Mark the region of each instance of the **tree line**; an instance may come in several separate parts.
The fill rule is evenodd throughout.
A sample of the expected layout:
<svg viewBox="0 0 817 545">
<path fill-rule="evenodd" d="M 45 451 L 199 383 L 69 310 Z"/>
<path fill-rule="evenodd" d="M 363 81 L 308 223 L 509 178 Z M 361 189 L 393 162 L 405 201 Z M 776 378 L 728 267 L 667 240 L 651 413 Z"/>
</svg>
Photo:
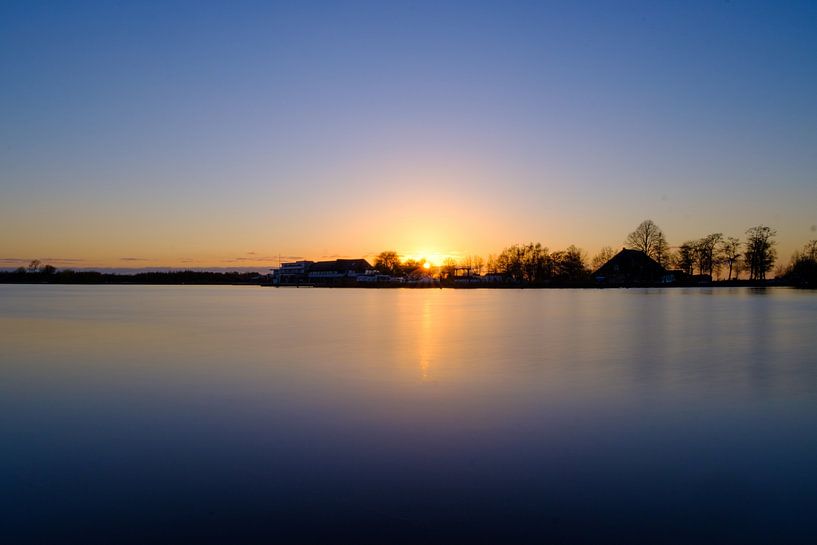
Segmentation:
<svg viewBox="0 0 817 545">
<path fill-rule="evenodd" d="M 381 252 L 375 259 L 374 267 L 383 274 L 408 277 L 435 274 L 442 280 L 451 280 L 462 277 L 480 276 L 484 274 L 504 276 L 515 282 L 536 283 L 549 279 L 571 280 L 586 280 L 590 273 L 584 252 L 572 245 L 563 251 L 551 252 L 539 243 L 513 245 L 504 249 L 500 254 L 489 256 L 487 260 L 478 255 L 470 255 L 458 260 L 448 257 L 440 266 L 430 270 L 425 266 L 426 260 L 411 260 L 401 261 L 398 253 L 393 250 Z"/>
<path fill-rule="evenodd" d="M 754 226 L 745 231 L 745 242 L 735 237 L 726 237 L 721 233 L 712 233 L 698 239 L 685 241 L 675 250 L 670 248 L 662 231 L 653 221 L 648 219 L 643 222 L 626 238 L 626 247 L 642 251 L 666 268 L 674 267 L 688 275 L 698 274 L 715 278 L 722 270 L 726 270 L 726 280 L 732 280 L 734 274 L 736 279 L 745 270 L 748 274 L 748 279 L 762 281 L 772 269 L 777 257 L 775 237 L 777 233 L 774 229 L 764 225 Z"/>
<path fill-rule="evenodd" d="M 613 257 L 616 253 L 611 246 L 604 246 L 591 260 L 583 250 L 572 245 L 563 250 L 553 251 L 538 242 L 512 245 L 485 259 L 477 254 L 458 259 L 447 258 L 440 267 L 428 267 L 426 260 L 401 260 L 398 253 L 392 250 L 381 252 L 375 259 L 374 267 L 381 273 L 397 277 L 417 278 L 434 274 L 441 280 L 453 280 L 488 274 L 514 283 L 536 285 L 552 283 L 578 284 L 592 280 L 592 273 Z M 743 275 L 750 281 L 764 281 L 777 261 L 776 230 L 759 224 L 746 230 L 744 240 L 714 232 L 697 239 L 685 241 L 676 247 L 670 247 L 662 230 L 654 221 L 646 219 L 624 238 L 625 247 L 643 252 L 667 269 L 679 271 L 689 277 L 699 276 L 729 280 L 738 279 Z M 116 274 L 91 271 L 59 270 L 53 266 L 34 259 L 28 266 L 5 272 L 0 271 L 0 282 L 96 283 L 185 284 L 257 284 L 265 281 L 259 273 L 191 271 L 146 272 L 133 274 Z M 810 240 L 802 249 L 794 254 L 787 266 L 778 267 L 776 277 L 791 284 L 817 286 L 817 240 Z"/>
<path fill-rule="evenodd" d="M 739 279 L 743 274 L 749 281 L 764 281 L 777 260 L 776 231 L 768 226 L 760 225 L 746 229 L 743 239 L 718 233 L 711 233 L 697 239 L 685 241 L 676 247 L 670 246 L 661 228 L 650 218 L 640 223 L 623 241 L 626 248 L 641 251 L 669 270 L 675 270 L 688 277 L 722 278 L 728 281 Z M 479 256 L 467 256 L 459 260 L 448 258 L 436 272 L 442 280 L 465 276 L 488 274 L 497 275 L 516 283 L 537 284 L 552 282 L 579 282 L 589 280 L 593 273 L 617 253 L 609 246 L 605 246 L 591 260 L 583 250 L 572 245 L 564 250 L 551 252 L 547 247 L 537 242 L 509 246 L 496 255 L 491 255 L 486 260 Z M 428 274 L 423 267 L 423 261 L 410 260 L 403 262 L 396 251 L 390 250 L 377 255 L 374 266 L 382 273 L 397 276 Z M 780 278 L 806 278 L 816 262 L 817 241 L 812 241 L 793 257 L 790 266 L 778 271 Z"/>
<path fill-rule="evenodd" d="M 129 283 L 140 284 L 258 284 L 264 279 L 256 272 L 217 272 L 185 270 L 181 271 L 151 272 L 144 272 L 132 274 L 123 274 L 105 273 L 97 271 L 65 269 L 60 270 L 50 264 L 43 264 L 38 260 L 32 260 L 27 267 L 20 267 L 12 271 L 0 272 L 0 282 L 9 283 L 50 283 L 73 284 L 125 284 Z"/>
<path fill-rule="evenodd" d="M 797 252 L 793 255 L 788 266 L 783 271 L 783 277 L 791 283 L 808 287 L 817 287 L 817 240 L 812 240 L 805 244 L 802 250 Z"/>
</svg>

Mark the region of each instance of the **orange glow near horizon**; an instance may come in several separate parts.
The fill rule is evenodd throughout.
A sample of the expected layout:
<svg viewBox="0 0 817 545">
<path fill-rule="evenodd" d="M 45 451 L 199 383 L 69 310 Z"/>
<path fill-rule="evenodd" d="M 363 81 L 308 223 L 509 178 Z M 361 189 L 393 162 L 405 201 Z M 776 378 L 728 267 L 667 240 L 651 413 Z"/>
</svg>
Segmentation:
<svg viewBox="0 0 817 545">
<path fill-rule="evenodd" d="M 458 257 L 454 255 L 437 252 L 417 252 L 415 253 L 404 254 L 400 255 L 401 262 L 406 262 L 412 260 L 418 262 L 424 262 L 424 268 L 428 269 L 432 267 L 439 267 L 443 265 L 446 260 L 450 258 L 458 260 Z"/>
</svg>

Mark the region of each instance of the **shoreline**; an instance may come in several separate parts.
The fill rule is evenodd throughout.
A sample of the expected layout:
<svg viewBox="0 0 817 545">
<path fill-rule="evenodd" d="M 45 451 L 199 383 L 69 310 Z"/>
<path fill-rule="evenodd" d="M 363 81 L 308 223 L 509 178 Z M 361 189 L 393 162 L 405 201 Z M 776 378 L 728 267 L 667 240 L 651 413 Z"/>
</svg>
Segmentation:
<svg viewBox="0 0 817 545">
<path fill-rule="evenodd" d="M 58 285 L 71 286 L 78 285 L 101 286 L 254 286 L 268 288 L 301 289 L 405 289 L 409 290 L 422 289 L 485 290 L 502 290 L 562 290 L 566 289 L 585 290 L 656 288 L 727 288 L 742 287 L 755 288 L 786 287 L 802 289 L 815 289 L 817 286 L 801 285 L 794 283 L 774 280 L 758 281 L 741 280 L 737 281 L 715 281 L 707 283 L 674 283 L 626 284 L 557 283 L 537 285 L 533 284 L 494 283 L 458 285 L 447 283 L 420 284 L 416 285 L 396 284 L 368 284 L 360 283 L 292 284 L 274 285 L 267 282 L 249 282 L 187 281 L 183 282 L 163 281 L 135 281 L 131 279 L 116 280 L 84 281 L 5 280 L 0 278 L 0 285 Z"/>
</svg>

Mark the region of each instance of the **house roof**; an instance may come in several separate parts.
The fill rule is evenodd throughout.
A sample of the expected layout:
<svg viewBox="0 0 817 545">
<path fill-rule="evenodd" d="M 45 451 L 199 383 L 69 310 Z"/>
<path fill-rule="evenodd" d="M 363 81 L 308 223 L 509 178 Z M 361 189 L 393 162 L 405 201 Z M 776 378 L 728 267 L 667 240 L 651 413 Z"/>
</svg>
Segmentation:
<svg viewBox="0 0 817 545">
<path fill-rule="evenodd" d="M 619 282 L 652 282 L 659 281 L 667 272 L 660 264 L 641 251 L 629 249 L 623 249 L 593 273 L 593 277 L 601 277 Z"/>
<path fill-rule="evenodd" d="M 338 272 L 353 271 L 362 273 L 373 268 L 366 259 L 338 259 L 331 261 L 321 261 L 313 263 L 309 268 L 309 272 Z"/>
</svg>

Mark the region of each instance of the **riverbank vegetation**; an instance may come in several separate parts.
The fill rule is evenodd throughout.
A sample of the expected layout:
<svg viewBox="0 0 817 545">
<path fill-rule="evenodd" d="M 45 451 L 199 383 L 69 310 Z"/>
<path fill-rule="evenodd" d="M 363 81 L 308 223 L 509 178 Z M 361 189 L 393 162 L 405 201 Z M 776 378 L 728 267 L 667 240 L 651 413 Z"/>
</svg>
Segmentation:
<svg viewBox="0 0 817 545">
<path fill-rule="evenodd" d="M 718 233 L 712 233 L 671 246 L 662 230 L 654 221 L 647 219 L 637 226 L 624 240 L 624 248 L 642 252 L 666 269 L 697 283 L 716 281 L 731 282 L 741 280 L 758 283 L 765 282 L 777 263 L 776 231 L 768 226 L 760 225 L 746 229 L 743 239 Z M 582 250 L 573 245 L 563 250 L 552 251 L 541 243 L 533 242 L 510 246 L 484 260 L 481 256 L 467 256 L 459 260 L 448 258 L 439 269 L 439 279 L 443 281 L 480 276 L 499 277 L 513 283 L 535 285 L 552 283 L 565 284 L 591 281 L 595 272 L 618 253 L 610 246 L 605 246 L 592 259 Z M 806 244 L 802 252 L 797 252 L 788 266 L 778 266 L 775 277 L 778 281 L 815 285 L 814 270 L 817 266 L 817 239 Z M 423 263 L 410 260 L 402 263 L 396 250 L 379 253 L 374 267 L 385 274 L 401 276 L 423 273 Z"/>
<path fill-rule="evenodd" d="M 646 219 L 624 238 L 624 248 L 642 252 L 668 271 L 690 283 L 746 281 L 763 284 L 772 270 L 777 283 L 817 287 L 817 240 L 812 240 L 792 256 L 788 264 L 777 266 L 776 231 L 768 226 L 760 225 L 746 229 L 743 239 L 718 233 L 712 233 L 671 246 L 662 230 L 654 221 Z M 595 272 L 617 254 L 609 245 L 590 258 L 585 251 L 573 245 L 555 252 L 539 242 L 509 245 L 499 253 L 486 257 L 471 255 L 458 259 L 448 258 L 440 266 L 433 266 L 425 260 L 401 259 L 397 251 L 389 250 L 380 253 L 372 265 L 376 271 L 391 278 L 416 282 L 421 279 L 433 280 L 438 285 L 458 285 L 479 281 L 493 284 L 541 286 L 547 285 L 568 286 L 593 285 Z M 0 283 L 123 284 L 264 284 L 269 276 L 256 272 L 177 271 L 118 274 L 84 270 L 59 269 L 36 260 L 13 271 L 0 271 Z"/>
<path fill-rule="evenodd" d="M 35 260 L 26 267 L 20 267 L 13 271 L 0 272 L 0 283 L 46 283 L 69 284 L 145 284 L 168 285 L 191 284 L 209 285 L 214 284 L 259 284 L 263 278 L 259 273 L 192 271 L 145 272 L 133 274 L 123 274 L 105 273 L 97 271 L 79 271 L 68 269 L 59 270 L 50 265 L 44 265 Z"/>
</svg>

